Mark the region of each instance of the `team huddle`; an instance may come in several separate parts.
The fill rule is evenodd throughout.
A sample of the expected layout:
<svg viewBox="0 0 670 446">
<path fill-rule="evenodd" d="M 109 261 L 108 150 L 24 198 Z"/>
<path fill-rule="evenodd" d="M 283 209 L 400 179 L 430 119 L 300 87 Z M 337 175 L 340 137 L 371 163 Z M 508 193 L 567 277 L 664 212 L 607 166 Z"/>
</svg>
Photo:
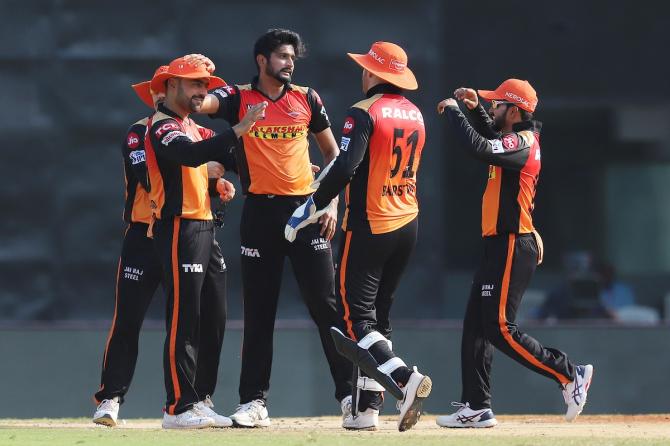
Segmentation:
<svg viewBox="0 0 670 446">
<path fill-rule="evenodd" d="M 161 284 L 166 297 L 166 335 L 163 361 L 166 396 L 162 428 L 263 427 L 271 425 L 267 407 L 272 359 L 273 334 L 285 257 L 290 260 L 303 299 L 317 327 L 342 414 L 342 427 L 353 430 L 377 430 L 385 390 L 397 399 L 399 431 L 405 431 L 417 424 L 433 380 L 404 362 L 392 349 L 390 314 L 394 294 L 417 240 L 419 206 L 416 179 L 425 142 L 423 114 L 403 93 L 419 87 L 403 49 L 389 42 L 375 42 L 366 54 L 347 54 L 361 67 L 364 98 L 349 108 L 337 145 L 323 101 L 313 88 L 292 84 L 295 61 L 306 53 L 301 37 L 293 31 L 272 28 L 255 42 L 254 55 L 258 73 L 249 84 L 230 85 L 215 75 L 212 60 L 200 54 L 187 55 L 157 69 L 152 79 L 132 86 L 152 112 L 131 126 L 122 146 L 126 189 L 124 216 L 127 225 L 117 275 L 115 311 L 103 358 L 100 390 L 95 395 L 94 423 L 114 426 L 135 369 L 141 325 L 156 288 Z M 541 163 L 539 139 L 541 124 L 532 119 L 538 96 L 528 82 L 509 78 L 494 91 L 460 88 L 437 106 L 458 143 L 490 168 L 482 205 L 482 230 L 485 252 L 474 279 L 464 321 L 461 355 L 462 392 L 456 413 L 436 418 L 443 427 L 491 427 L 498 424 L 491 409 L 490 376 L 493 346 L 525 366 L 559 383 L 567 406 L 566 419 L 572 422 L 584 407 L 594 367 L 573 364 L 562 351 L 545 347 L 513 323 L 524 292 L 542 256 L 542 242 L 531 218 Z M 244 330 L 238 406 L 230 418 L 216 413 L 211 397 L 215 392 L 226 321 L 226 265 L 214 231 L 222 224 L 224 206 L 237 194 L 234 185 L 222 177 L 227 170 L 238 174 L 244 199 L 240 230 Z M 218 134 L 195 123 L 190 116 L 197 112 L 228 122 L 226 130 Z M 330 243 L 337 230 L 339 195 L 344 190 L 345 201 L 341 245 L 335 258 Z M 308 134 L 313 135 L 322 154 L 323 169 L 311 163 Z M 479 97 L 492 102 L 487 112 Z"/>
</svg>

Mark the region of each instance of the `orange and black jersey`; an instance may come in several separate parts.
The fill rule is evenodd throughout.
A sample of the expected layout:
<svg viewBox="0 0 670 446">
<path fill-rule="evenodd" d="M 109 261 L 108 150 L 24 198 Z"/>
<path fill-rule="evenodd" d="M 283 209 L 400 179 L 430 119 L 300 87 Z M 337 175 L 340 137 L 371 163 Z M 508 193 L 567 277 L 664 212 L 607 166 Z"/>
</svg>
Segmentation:
<svg viewBox="0 0 670 446">
<path fill-rule="evenodd" d="M 481 105 L 472 110 L 467 110 L 467 118 L 457 106 L 449 106 L 444 110 L 455 138 L 475 157 L 489 164 L 488 182 L 482 200 L 482 236 L 489 236 L 512 233 L 521 234 L 534 232 L 532 216 L 537 183 L 541 167 L 541 153 L 539 144 L 541 123 L 536 121 L 526 121 L 515 124 L 512 132 L 502 134 L 493 130 L 491 119 Z"/>
<path fill-rule="evenodd" d="M 151 205 L 156 218 L 175 216 L 191 219 L 208 220 L 212 219 L 208 189 L 208 178 L 206 162 L 217 161 L 223 164 L 226 169 L 234 170 L 235 163 L 232 147 L 239 142 L 232 128 L 218 135 L 212 131 L 198 125 L 190 118 L 183 119 L 162 104 L 148 122 L 148 130 L 145 139 L 146 160 L 149 176 Z"/>
<path fill-rule="evenodd" d="M 134 123 L 128 130 L 121 147 L 124 164 L 125 188 L 125 203 L 123 217 L 127 223 L 135 222 L 150 223 L 152 212 L 148 195 L 149 186 L 145 158 L 144 138 L 146 131 L 146 126 L 149 119 L 148 117 Z"/>
<path fill-rule="evenodd" d="M 219 109 L 210 117 L 224 119 L 231 125 L 237 124 L 245 115 L 250 107 L 263 101 L 268 102 L 264 118 L 260 119 L 242 139 L 242 143 L 236 147 L 235 152 L 243 193 L 280 195 L 291 196 L 308 195 L 314 191 L 310 186 L 313 180 L 308 148 L 309 148 L 308 132 L 318 133 L 330 127 L 330 123 L 322 102 L 314 89 L 290 84 L 285 85 L 282 94 L 273 101 L 257 88 L 258 79 L 254 78 L 250 84 L 227 86 L 212 91 L 219 101 Z"/>
<path fill-rule="evenodd" d="M 331 169 L 321 183 L 313 198 L 318 210 L 324 207 L 346 186 L 346 212 L 343 223 L 343 230 L 361 229 L 377 234 L 394 231 L 415 219 L 419 211 L 417 196 L 416 177 L 425 140 L 425 130 L 422 114 L 415 105 L 403 96 L 401 90 L 389 84 L 380 84 L 367 91 L 367 99 L 359 102 L 349 109 L 342 132 L 340 152 Z"/>
</svg>

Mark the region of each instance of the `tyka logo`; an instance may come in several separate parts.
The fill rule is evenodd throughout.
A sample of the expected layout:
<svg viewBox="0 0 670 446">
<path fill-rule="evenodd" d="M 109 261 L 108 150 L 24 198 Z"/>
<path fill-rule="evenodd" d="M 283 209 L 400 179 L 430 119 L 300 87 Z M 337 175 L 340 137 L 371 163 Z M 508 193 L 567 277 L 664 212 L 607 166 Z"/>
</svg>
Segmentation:
<svg viewBox="0 0 670 446">
<path fill-rule="evenodd" d="M 255 257 L 259 258 L 261 257 L 258 249 L 253 248 L 249 248 L 242 246 L 241 247 L 241 255 L 248 257 Z"/>
<path fill-rule="evenodd" d="M 184 272 L 192 272 L 201 273 L 203 272 L 203 268 L 202 264 L 182 264 L 182 266 L 184 270 Z"/>
</svg>

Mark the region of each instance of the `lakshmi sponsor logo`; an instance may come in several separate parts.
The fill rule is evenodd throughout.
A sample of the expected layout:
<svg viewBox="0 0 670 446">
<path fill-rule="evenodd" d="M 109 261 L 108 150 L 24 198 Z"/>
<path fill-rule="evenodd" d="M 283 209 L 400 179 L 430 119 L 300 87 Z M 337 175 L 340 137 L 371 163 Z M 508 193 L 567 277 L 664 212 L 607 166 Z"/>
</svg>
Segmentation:
<svg viewBox="0 0 670 446">
<path fill-rule="evenodd" d="M 282 126 L 255 126 L 249 131 L 248 136 L 261 139 L 295 139 L 304 137 L 307 133 L 308 129 L 307 125 L 286 125 Z"/>
</svg>

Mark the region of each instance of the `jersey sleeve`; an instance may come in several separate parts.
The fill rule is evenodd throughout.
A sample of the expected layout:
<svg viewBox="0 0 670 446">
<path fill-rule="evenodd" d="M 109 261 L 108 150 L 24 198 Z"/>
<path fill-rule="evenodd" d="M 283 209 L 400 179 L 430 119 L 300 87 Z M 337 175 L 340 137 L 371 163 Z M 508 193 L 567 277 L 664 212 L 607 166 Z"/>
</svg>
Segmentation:
<svg viewBox="0 0 670 446">
<path fill-rule="evenodd" d="M 490 116 L 483 107 L 480 102 L 475 108 L 471 110 L 466 107 L 462 108 L 468 120 L 476 132 L 488 139 L 494 139 L 500 137 L 500 131 L 495 130 L 493 121 Z"/>
<path fill-rule="evenodd" d="M 530 152 L 530 145 L 522 136 L 515 132 L 505 133 L 494 139 L 488 139 L 474 130 L 464 115 L 457 106 L 447 106 L 444 113 L 448 121 L 451 132 L 456 141 L 468 151 L 474 157 L 489 164 L 513 170 L 520 170 L 526 165 Z"/>
<path fill-rule="evenodd" d="M 211 161 L 216 161 L 222 164 L 226 171 L 233 171 L 237 173 L 237 169 L 236 160 L 234 154 L 234 146 L 230 146 L 228 150 L 222 151 L 218 158 Z M 216 132 L 210 129 L 198 125 L 198 130 L 200 134 L 202 139 L 208 139 L 216 136 Z"/>
<path fill-rule="evenodd" d="M 192 141 L 184 132 L 176 120 L 172 119 L 165 119 L 153 124 L 149 132 L 149 136 L 157 158 L 163 158 L 190 167 L 197 167 L 209 161 L 216 161 L 237 144 L 238 140 L 233 130 L 230 129 L 208 139 L 196 142 Z"/>
<path fill-rule="evenodd" d="M 146 130 L 146 126 L 139 124 L 134 124 L 128 129 L 125 140 L 122 145 L 122 154 L 127 172 L 131 172 L 145 189 L 148 191 L 150 190 L 147 171 L 144 144 L 144 138 Z"/>
<path fill-rule="evenodd" d="M 339 154 L 330 170 L 321 183 L 313 198 L 318 210 L 329 204 L 332 199 L 352 180 L 368 149 L 369 142 L 373 129 L 373 121 L 368 112 L 358 108 L 350 108 L 343 127 Z"/>
<path fill-rule="evenodd" d="M 310 87 L 307 92 L 307 99 L 311 112 L 311 118 L 309 124 L 309 130 L 313 133 L 319 133 L 331 126 L 325 107 L 317 92 Z"/>
<path fill-rule="evenodd" d="M 229 85 L 211 91 L 208 93 L 215 96 L 219 102 L 219 107 L 217 111 L 209 115 L 212 119 L 223 119 L 233 126 L 239 122 L 240 92 L 238 87 Z"/>
</svg>

